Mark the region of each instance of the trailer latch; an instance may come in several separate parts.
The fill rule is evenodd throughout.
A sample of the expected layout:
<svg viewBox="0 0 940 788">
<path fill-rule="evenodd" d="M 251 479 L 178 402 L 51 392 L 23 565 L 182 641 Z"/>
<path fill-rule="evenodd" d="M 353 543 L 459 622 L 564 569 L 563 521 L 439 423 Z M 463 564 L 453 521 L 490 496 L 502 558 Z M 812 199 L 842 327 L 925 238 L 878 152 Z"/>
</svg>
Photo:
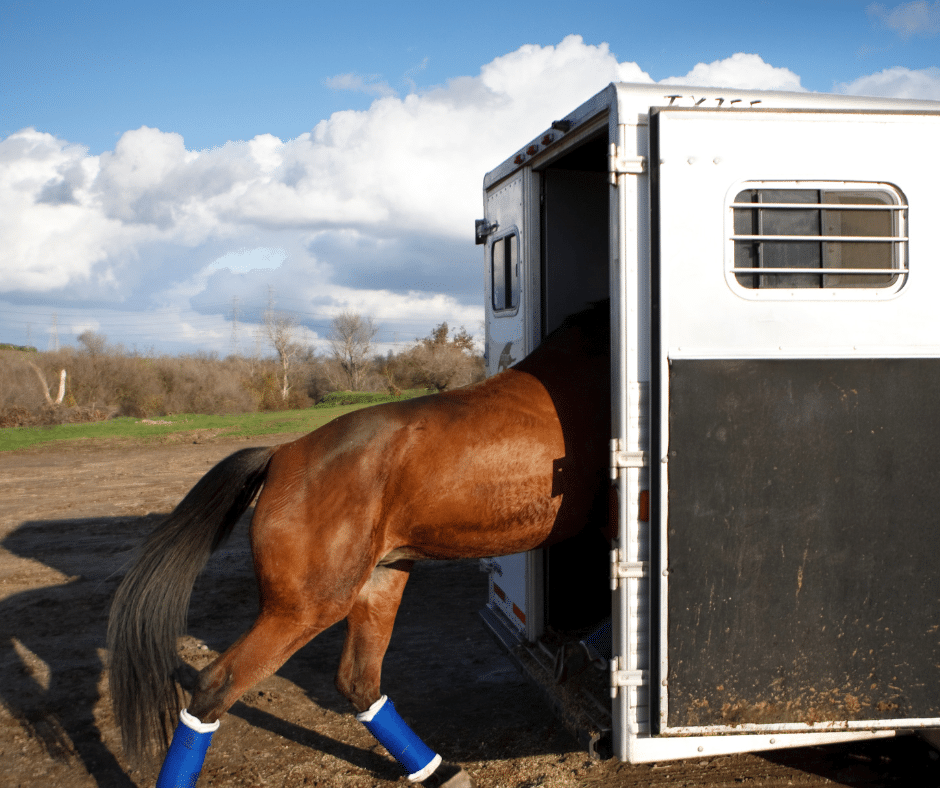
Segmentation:
<svg viewBox="0 0 940 788">
<path fill-rule="evenodd" d="M 490 222 L 485 219 L 475 220 L 475 244 L 480 245 L 486 243 L 487 237 L 498 229 L 499 225 L 495 222 Z"/>
</svg>

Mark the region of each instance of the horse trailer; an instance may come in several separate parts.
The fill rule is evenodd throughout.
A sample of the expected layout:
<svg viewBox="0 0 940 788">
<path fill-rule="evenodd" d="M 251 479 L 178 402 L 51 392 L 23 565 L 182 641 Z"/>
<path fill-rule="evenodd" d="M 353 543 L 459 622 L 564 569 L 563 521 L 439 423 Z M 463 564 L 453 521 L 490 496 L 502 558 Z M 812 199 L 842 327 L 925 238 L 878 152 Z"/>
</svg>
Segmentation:
<svg viewBox="0 0 940 788">
<path fill-rule="evenodd" d="M 484 177 L 484 219 L 477 221 L 476 242 L 484 246 L 487 373 L 493 375 L 526 356 L 569 315 L 609 299 L 611 335 L 609 501 L 579 537 L 551 548 L 482 561 L 490 583 L 483 621 L 588 746 L 633 763 L 849 741 L 940 727 L 940 102 L 654 85 L 611 84 L 512 155 Z M 589 669 L 559 684 L 571 643 L 605 636 L 610 640 L 606 672 Z"/>
</svg>

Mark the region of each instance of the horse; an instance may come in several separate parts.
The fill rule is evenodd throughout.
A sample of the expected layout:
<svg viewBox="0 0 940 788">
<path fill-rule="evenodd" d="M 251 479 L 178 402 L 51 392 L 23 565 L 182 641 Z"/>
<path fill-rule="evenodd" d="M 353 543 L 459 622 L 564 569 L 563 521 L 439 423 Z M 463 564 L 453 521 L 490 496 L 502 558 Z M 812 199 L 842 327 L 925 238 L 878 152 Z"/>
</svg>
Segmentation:
<svg viewBox="0 0 940 788">
<path fill-rule="evenodd" d="M 333 624 L 346 618 L 347 632 L 334 684 L 373 734 L 409 770 L 408 754 L 425 746 L 384 700 L 380 687 L 381 666 L 412 564 L 419 560 L 477 558 L 515 553 L 558 543 L 582 530 L 606 486 L 610 429 L 609 304 L 603 302 L 569 317 L 521 362 L 480 383 L 424 397 L 381 404 L 344 415 L 291 443 L 237 451 L 210 470 L 146 540 L 113 598 L 108 627 L 110 693 L 124 748 L 133 763 L 175 748 L 178 736 L 210 736 L 224 713 L 253 685 L 274 673 L 296 651 Z M 188 607 L 195 578 L 257 496 L 249 533 L 260 609 L 253 625 L 199 675 L 188 708 L 181 709 L 181 691 L 173 676 L 178 667 L 177 638 L 185 633 Z M 440 756 L 408 776 L 431 785 Z M 370 719 L 387 706 L 391 734 Z M 190 779 L 194 785 L 206 751 L 204 747 Z M 392 747 L 408 750 L 403 760 Z M 175 715 L 182 720 L 171 737 Z"/>
</svg>

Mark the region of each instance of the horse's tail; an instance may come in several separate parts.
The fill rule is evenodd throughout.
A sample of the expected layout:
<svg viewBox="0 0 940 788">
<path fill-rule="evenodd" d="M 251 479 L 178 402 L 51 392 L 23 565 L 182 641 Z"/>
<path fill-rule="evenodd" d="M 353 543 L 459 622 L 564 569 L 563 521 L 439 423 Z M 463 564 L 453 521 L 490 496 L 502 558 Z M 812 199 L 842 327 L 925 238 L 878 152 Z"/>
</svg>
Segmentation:
<svg viewBox="0 0 940 788">
<path fill-rule="evenodd" d="M 235 453 L 210 470 L 157 529 L 145 541 L 135 562 L 118 588 L 111 608 L 108 630 L 108 646 L 111 652 L 109 681 L 114 715 L 121 731 L 125 752 L 135 761 L 166 747 L 182 704 L 174 674 L 179 664 L 176 638 L 185 633 L 190 596 L 195 579 L 214 550 L 225 540 L 264 482 L 274 448 L 248 448 Z"/>
</svg>

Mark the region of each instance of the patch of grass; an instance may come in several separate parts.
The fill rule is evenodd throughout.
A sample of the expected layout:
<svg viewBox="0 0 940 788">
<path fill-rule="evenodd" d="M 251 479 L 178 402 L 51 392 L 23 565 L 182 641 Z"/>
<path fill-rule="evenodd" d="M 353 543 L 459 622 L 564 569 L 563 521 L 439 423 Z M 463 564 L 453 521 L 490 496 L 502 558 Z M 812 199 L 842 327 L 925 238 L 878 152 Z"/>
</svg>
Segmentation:
<svg viewBox="0 0 940 788">
<path fill-rule="evenodd" d="M 211 438 L 250 437 L 286 433 L 304 433 L 313 431 L 334 418 L 376 403 L 370 401 L 348 404 L 338 404 L 301 410 L 259 412 L 234 415 L 214 415 L 182 414 L 146 419 L 124 417 L 98 422 L 56 425 L 45 427 L 16 427 L 0 429 L 0 452 L 27 448 L 54 441 L 126 439 L 143 443 L 158 443 L 177 433 L 209 431 Z M 381 400 L 403 399 L 425 394 L 425 390 L 415 390 L 397 398 L 380 394 Z"/>
<path fill-rule="evenodd" d="M 427 389 L 413 389 L 405 391 L 399 396 L 381 392 L 347 391 L 336 391 L 328 394 L 313 407 L 317 408 L 328 408 L 340 405 L 369 405 L 412 398 L 418 396 L 423 396 L 430 393 Z"/>
</svg>

